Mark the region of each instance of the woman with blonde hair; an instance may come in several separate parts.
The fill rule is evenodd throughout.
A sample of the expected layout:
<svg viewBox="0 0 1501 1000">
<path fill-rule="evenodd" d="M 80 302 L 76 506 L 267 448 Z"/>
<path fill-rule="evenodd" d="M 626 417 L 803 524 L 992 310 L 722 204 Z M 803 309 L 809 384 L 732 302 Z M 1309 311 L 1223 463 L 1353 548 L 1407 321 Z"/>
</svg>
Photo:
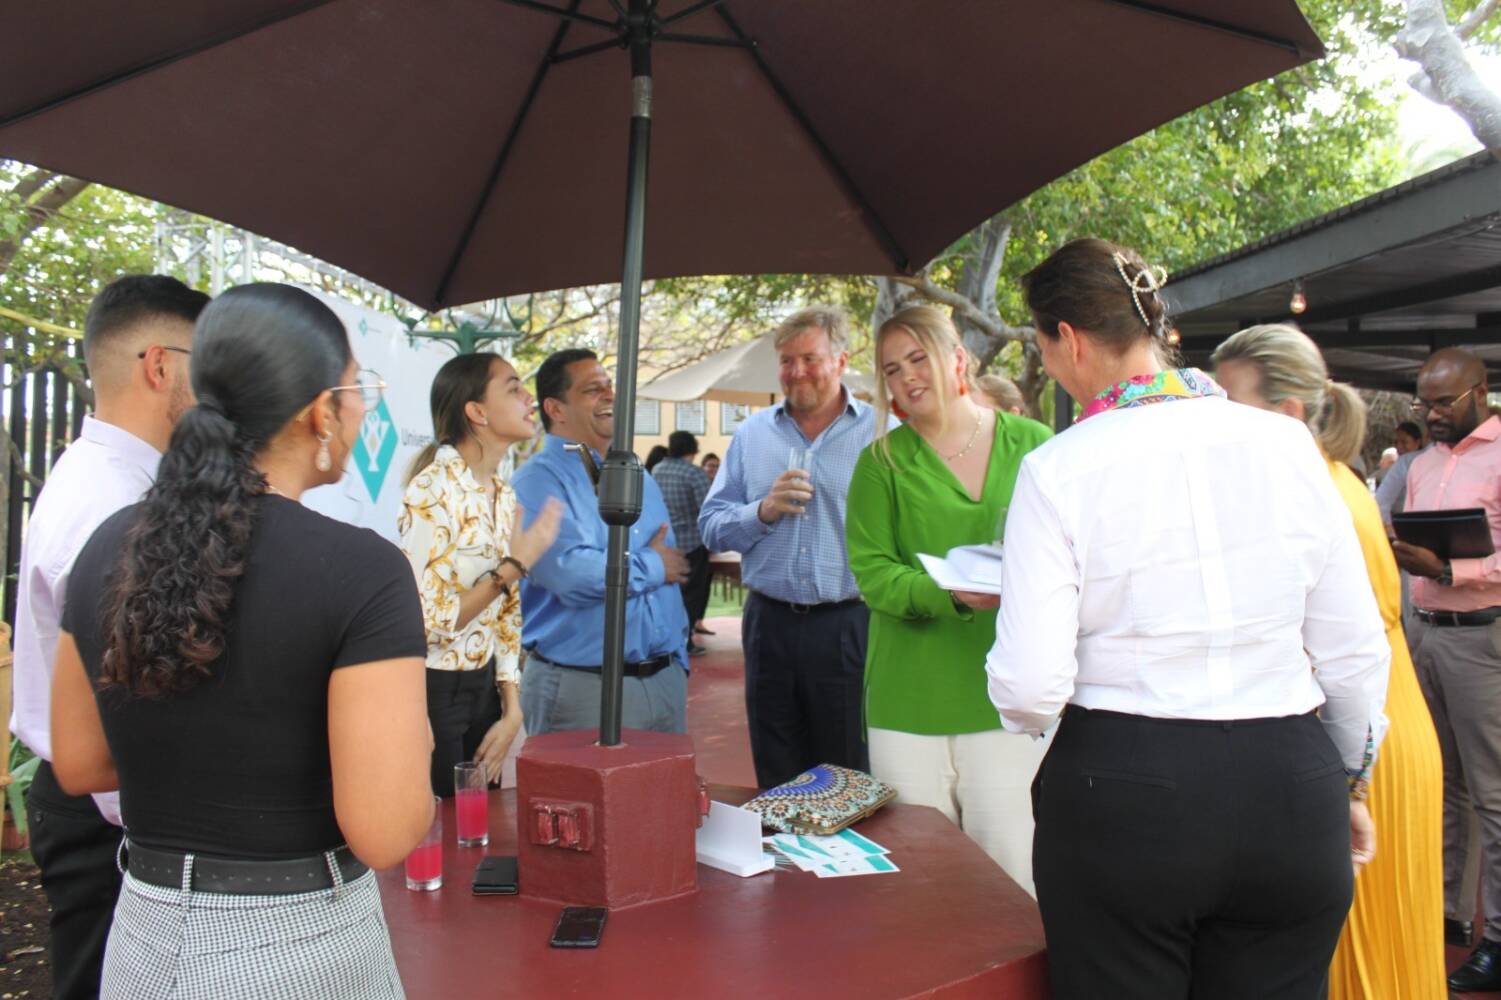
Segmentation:
<svg viewBox="0 0 1501 1000">
<path fill-rule="evenodd" d="M 1000 375 L 986 374 L 975 378 L 975 386 L 984 395 L 982 401 L 996 409 L 1018 415 L 1026 415 L 1025 400 L 1020 390 L 1012 380 Z"/>
<path fill-rule="evenodd" d="M 882 377 L 876 381 L 877 428 L 888 426 L 887 412 L 897 414 L 906 424 L 878 437 L 859 457 L 849 490 L 846 532 L 850 568 L 871 611 L 866 671 L 866 708 L 872 773 L 898 790 L 899 801 L 934 806 L 957 824 L 1030 893 L 1032 816 L 1027 792 L 1043 749 L 1042 744 L 1004 733 L 985 693 L 984 658 L 994 636 L 995 595 L 946 591 L 920 567 L 918 553 L 943 554 L 955 546 L 996 541 L 1022 456 L 1050 437 L 1045 425 L 977 403 L 969 374 L 969 359 L 948 316 L 927 305 L 900 310 L 879 328 L 874 346 Z"/>
<path fill-rule="evenodd" d="M 1286 414 L 1307 424 L 1323 451 L 1334 483 L 1350 511 L 1393 654 L 1385 708 L 1390 722 L 1379 768 L 1374 770 L 1367 800 L 1381 840 L 1381 851 L 1364 869 L 1331 967 L 1329 996 L 1338 1000 L 1397 997 L 1419 1000 L 1446 997 L 1443 939 L 1442 818 L 1442 761 L 1432 722 L 1416 678 L 1402 626 L 1399 573 L 1374 497 L 1347 463 L 1360 450 L 1365 438 L 1365 404 L 1350 386 L 1332 382 L 1318 348 L 1303 332 L 1287 325 L 1262 325 L 1243 330 L 1225 341 L 1213 354 L 1216 376 L 1234 401 Z"/>
</svg>

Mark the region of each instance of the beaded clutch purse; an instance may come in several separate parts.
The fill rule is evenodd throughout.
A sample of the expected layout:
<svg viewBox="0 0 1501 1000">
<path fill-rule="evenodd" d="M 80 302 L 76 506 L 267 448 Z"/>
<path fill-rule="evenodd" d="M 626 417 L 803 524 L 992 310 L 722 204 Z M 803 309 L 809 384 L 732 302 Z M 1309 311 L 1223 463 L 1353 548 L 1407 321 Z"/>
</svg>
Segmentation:
<svg viewBox="0 0 1501 1000">
<path fill-rule="evenodd" d="M 869 816 L 896 797 L 895 790 L 866 773 L 840 766 L 824 764 L 816 766 L 783 784 L 767 790 L 744 804 L 743 808 L 760 813 L 764 825 L 782 832 L 810 835 L 828 835 L 836 833 Z"/>
</svg>

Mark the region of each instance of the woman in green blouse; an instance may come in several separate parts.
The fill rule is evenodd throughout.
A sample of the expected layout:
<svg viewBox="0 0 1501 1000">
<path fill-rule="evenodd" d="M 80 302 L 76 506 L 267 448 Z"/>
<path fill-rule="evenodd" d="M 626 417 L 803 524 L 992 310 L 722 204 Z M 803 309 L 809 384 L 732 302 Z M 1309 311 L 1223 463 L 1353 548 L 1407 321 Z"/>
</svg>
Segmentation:
<svg viewBox="0 0 1501 1000">
<path fill-rule="evenodd" d="M 883 377 L 877 384 L 878 428 L 887 426 L 886 411 L 906 422 L 866 448 L 857 464 L 848 495 L 847 543 L 850 566 L 871 613 L 866 673 L 866 716 L 873 774 L 896 789 L 899 801 L 937 807 L 977 842 L 1012 878 L 1032 893 L 1030 787 L 1044 744 L 1004 732 L 986 693 L 985 658 L 995 640 L 996 596 L 943 590 L 919 565 L 919 552 L 942 556 L 953 547 L 997 540 L 1023 456 L 1051 436 L 1042 423 L 979 405 L 970 389 L 969 359 L 948 316 L 929 306 L 912 306 L 895 313 L 877 332 L 876 355 Z"/>
</svg>

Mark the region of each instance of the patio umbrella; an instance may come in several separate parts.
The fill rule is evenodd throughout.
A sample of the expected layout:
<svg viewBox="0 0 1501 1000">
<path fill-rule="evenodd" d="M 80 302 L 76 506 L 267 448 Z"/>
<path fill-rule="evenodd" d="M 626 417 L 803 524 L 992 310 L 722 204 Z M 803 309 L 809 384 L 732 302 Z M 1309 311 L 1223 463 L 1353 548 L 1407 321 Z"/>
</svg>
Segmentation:
<svg viewBox="0 0 1501 1000">
<path fill-rule="evenodd" d="M 778 360 L 771 333 L 726 349 L 685 367 L 660 377 L 640 387 L 638 394 L 643 398 L 675 402 L 682 402 L 700 399 L 737 404 L 764 405 L 771 403 L 783 392 L 778 375 Z M 869 375 L 847 369 L 842 382 L 852 391 L 872 391 L 874 382 Z"/>
<path fill-rule="evenodd" d="M 631 445 L 641 277 L 756 272 L 885 273 L 912 271 L 988 215 L 1106 149 L 1211 99 L 1319 56 L 1323 48 L 1292 0 L 554 0 L 51 0 L 0 6 L 0 155 L 99 181 L 233 223 L 298 246 L 432 308 L 512 293 L 607 281 L 623 274 L 616 428 L 600 487 L 602 515 L 610 522 L 602 743 L 617 743 L 627 530 L 642 489 Z M 645 199 L 651 120 L 659 121 L 650 214 Z"/>
</svg>

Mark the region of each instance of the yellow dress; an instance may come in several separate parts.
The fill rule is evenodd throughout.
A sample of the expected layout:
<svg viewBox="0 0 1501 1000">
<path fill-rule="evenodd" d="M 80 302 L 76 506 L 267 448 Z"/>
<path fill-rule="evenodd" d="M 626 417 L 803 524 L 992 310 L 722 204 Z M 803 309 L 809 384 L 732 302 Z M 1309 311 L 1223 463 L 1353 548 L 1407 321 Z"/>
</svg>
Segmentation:
<svg viewBox="0 0 1501 1000">
<path fill-rule="evenodd" d="M 1442 768 L 1440 752 L 1429 711 L 1418 684 L 1401 623 L 1399 574 L 1376 503 L 1365 484 L 1344 464 L 1330 460 L 1331 475 L 1353 519 L 1393 653 L 1385 712 L 1391 724 L 1374 767 L 1368 803 L 1377 829 L 1377 856 L 1358 876 L 1353 905 L 1330 967 L 1330 1000 L 1443 1000 L 1447 997 L 1444 959 L 1442 857 Z"/>
</svg>

